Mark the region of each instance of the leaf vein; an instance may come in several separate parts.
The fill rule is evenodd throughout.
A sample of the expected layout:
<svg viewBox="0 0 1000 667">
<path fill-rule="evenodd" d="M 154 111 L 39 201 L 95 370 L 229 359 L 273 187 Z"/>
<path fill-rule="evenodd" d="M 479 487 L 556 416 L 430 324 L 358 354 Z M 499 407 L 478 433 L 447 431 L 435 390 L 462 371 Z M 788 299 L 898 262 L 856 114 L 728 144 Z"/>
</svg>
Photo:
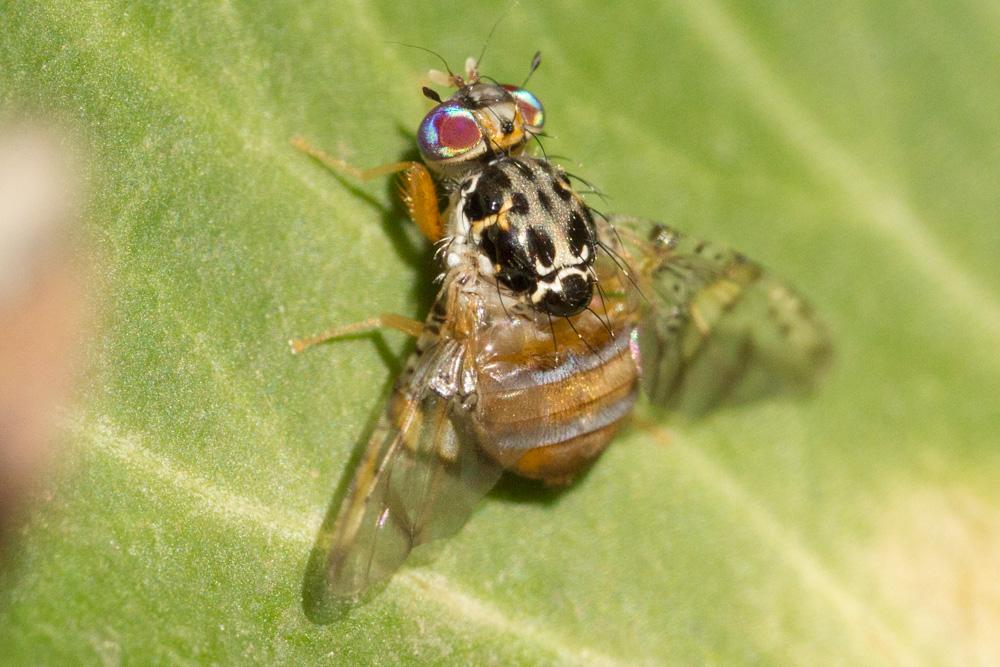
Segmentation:
<svg viewBox="0 0 1000 667">
<path fill-rule="evenodd" d="M 138 436 L 117 434 L 107 421 L 99 421 L 89 428 L 78 428 L 85 442 L 95 450 L 119 461 L 144 477 L 152 477 L 174 488 L 194 502 L 197 513 L 226 524 L 255 529 L 294 546 L 308 548 L 312 543 L 323 518 L 317 514 L 308 517 L 276 510 L 252 499 L 238 495 L 177 466 L 167 458 L 144 447 Z M 404 569 L 393 579 L 393 588 L 404 590 L 419 605 L 428 600 L 451 615 L 452 620 L 463 624 L 472 623 L 493 633 L 500 632 L 513 635 L 553 653 L 565 664 L 616 666 L 624 662 L 595 650 L 565 641 L 538 622 L 525 618 L 511 619 L 502 610 L 463 590 L 439 574 Z"/>
</svg>

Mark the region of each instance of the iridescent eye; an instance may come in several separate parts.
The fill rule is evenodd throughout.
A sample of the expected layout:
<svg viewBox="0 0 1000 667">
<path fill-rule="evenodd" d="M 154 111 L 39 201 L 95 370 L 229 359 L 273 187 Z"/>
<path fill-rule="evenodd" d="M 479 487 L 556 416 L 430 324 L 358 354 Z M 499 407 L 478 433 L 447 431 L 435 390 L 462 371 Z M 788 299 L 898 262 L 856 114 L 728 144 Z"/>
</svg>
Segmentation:
<svg viewBox="0 0 1000 667">
<path fill-rule="evenodd" d="M 445 103 L 434 108 L 425 116 L 418 131 L 418 143 L 421 151 L 429 160 L 447 160 L 463 156 L 484 142 L 482 132 L 472 113 L 461 106 L 451 103 Z"/>
<path fill-rule="evenodd" d="M 518 107 L 526 126 L 532 129 L 540 129 L 544 123 L 544 109 L 541 103 L 535 95 L 524 89 L 509 85 L 503 87 L 508 90 L 515 99 Z"/>
</svg>

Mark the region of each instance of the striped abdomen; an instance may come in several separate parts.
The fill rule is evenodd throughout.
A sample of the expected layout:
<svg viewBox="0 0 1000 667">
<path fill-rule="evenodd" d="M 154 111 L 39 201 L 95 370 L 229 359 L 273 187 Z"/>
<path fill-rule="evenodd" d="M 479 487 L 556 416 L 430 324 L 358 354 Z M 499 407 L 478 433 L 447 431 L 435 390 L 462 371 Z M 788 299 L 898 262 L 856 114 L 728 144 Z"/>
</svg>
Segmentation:
<svg viewBox="0 0 1000 667">
<path fill-rule="evenodd" d="M 480 369 L 474 423 L 482 447 L 506 469 L 523 476 L 557 484 L 567 483 L 602 452 L 631 410 L 637 397 L 639 372 L 631 328 L 624 328 L 615 336 L 573 353 L 540 355 L 520 360 L 495 360 Z"/>
</svg>

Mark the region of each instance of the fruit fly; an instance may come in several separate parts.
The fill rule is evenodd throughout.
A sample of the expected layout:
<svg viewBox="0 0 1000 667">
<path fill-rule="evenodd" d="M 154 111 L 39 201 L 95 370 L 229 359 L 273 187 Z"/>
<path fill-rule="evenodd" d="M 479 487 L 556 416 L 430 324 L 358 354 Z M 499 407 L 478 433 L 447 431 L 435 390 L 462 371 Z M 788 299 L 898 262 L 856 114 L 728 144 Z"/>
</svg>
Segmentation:
<svg viewBox="0 0 1000 667">
<path fill-rule="evenodd" d="M 423 161 L 399 162 L 363 172 L 297 139 L 292 144 L 334 169 L 361 179 L 399 173 L 400 193 L 411 219 L 438 250 L 440 289 L 424 323 L 390 314 L 290 342 L 296 352 L 319 342 L 378 327 L 396 328 L 417 339 L 357 467 L 331 529 L 321 540 L 325 591 L 334 600 L 350 604 L 388 580 L 415 547 L 456 533 L 504 471 L 553 485 L 566 485 L 600 455 L 631 413 L 643 385 L 655 404 L 671 405 L 694 374 L 704 376 L 716 389 L 731 385 L 752 356 L 776 358 L 792 373 L 809 378 L 825 359 L 829 347 L 823 330 L 801 298 L 737 252 L 689 238 L 664 225 L 623 217 L 607 217 L 586 203 L 566 171 L 542 155 L 531 155 L 547 119 L 541 101 L 523 86 L 498 84 L 479 76 L 477 59 L 469 58 L 463 76 L 431 71 L 431 81 L 456 89 L 446 100 L 425 86 L 424 94 L 436 103 L 418 127 L 417 142 Z M 725 370 L 704 360 L 723 357 Z M 448 196 L 443 211 L 439 206 L 439 188 Z"/>
</svg>

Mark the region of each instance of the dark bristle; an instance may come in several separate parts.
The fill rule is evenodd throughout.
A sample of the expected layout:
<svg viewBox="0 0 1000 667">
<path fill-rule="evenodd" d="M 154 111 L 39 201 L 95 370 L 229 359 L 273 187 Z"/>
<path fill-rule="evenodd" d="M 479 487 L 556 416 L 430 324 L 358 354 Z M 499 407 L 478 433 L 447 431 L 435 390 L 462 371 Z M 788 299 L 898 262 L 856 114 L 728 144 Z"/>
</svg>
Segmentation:
<svg viewBox="0 0 1000 667">
<path fill-rule="evenodd" d="M 547 311 L 546 313 L 550 328 L 553 345 L 554 354 L 558 354 L 558 349 L 556 333 L 554 327 L 551 315 Z"/>
<path fill-rule="evenodd" d="M 599 356 L 597 350 L 591 345 L 589 341 L 582 336 L 576 328 L 572 321 L 571 317 L 565 317 L 568 324 L 573 331 L 576 335 L 585 345 L 592 354 Z"/>
<path fill-rule="evenodd" d="M 607 327 L 612 338 L 614 338 L 614 334 L 610 324 L 610 315 L 607 308 L 606 299 L 604 291 L 600 281 L 597 276 L 592 266 L 589 269 L 594 279 L 602 305 L 607 323 Z"/>
<path fill-rule="evenodd" d="M 598 321 L 607 331 L 611 339 L 614 339 L 614 333 L 609 323 L 605 322 L 593 309 L 587 306 L 586 311 L 591 313 Z"/>
<path fill-rule="evenodd" d="M 449 75 L 454 78 L 455 76 L 445 58 L 438 53 L 428 48 L 396 41 L 390 41 L 388 43 L 423 51 L 432 55 L 438 58 L 444 66 Z"/>
</svg>

